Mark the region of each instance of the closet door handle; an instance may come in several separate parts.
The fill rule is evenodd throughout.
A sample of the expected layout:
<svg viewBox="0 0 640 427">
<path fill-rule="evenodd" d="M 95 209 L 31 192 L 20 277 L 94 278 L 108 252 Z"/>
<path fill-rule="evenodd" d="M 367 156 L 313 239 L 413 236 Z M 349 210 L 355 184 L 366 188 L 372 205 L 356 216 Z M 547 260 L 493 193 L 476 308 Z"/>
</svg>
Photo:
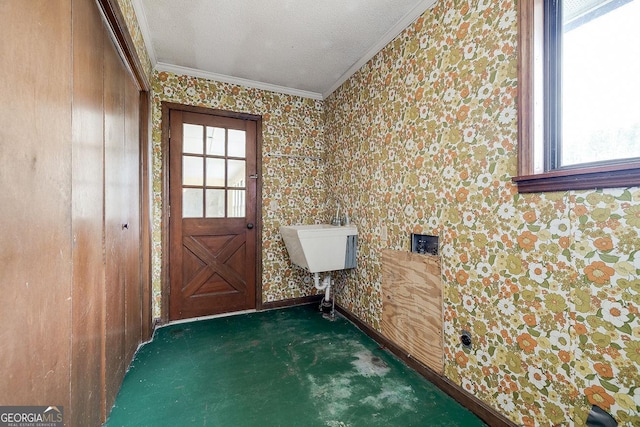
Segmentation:
<svg viewBox="0 0 640 427">
<path fill-rule="evenodd" d="M 128 223 L 124 223 L 126 224 L 122 224 L 122 229 L 125 230 L 123 229 L 128 229 Z"/>
</svg>

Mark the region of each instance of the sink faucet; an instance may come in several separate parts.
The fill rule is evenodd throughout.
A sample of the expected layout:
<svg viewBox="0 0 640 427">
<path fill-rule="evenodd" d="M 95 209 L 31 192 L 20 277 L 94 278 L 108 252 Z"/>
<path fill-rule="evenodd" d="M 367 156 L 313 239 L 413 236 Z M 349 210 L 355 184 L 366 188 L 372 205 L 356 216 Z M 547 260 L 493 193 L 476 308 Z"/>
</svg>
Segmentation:
<svg viewBox="0 0 640 427">
<path fill-rule="evenodd" d="M 339 203 L 336 199 L 336 204 L 337 206 L 335 216 L 332 218 L 331 223 L 332 225 L 336 226 L 340 226 L 342 222 L 340 216 L 340 201 Z"/>
<path fill-rule="evenodd" d="M 342 225 L 345 226 L 349 225 L 351 224 L 349 215 L 347 211 L 345 209 L 345 213 L 342 219 Z"/>
<path fill-rule="evenodd" d="M 345 208 L 345 212 L 342 216 L 340 213 L 341 209 L 341 205 L 339 201 L 336 199 L 334 199 L 336 203 L 336 210 L 335 214 L 332 218 L 331 220 L 331 224 L 335 226 L 341 226 L 350 225 L 350 218 L 347 210 Z"/>
</svg>

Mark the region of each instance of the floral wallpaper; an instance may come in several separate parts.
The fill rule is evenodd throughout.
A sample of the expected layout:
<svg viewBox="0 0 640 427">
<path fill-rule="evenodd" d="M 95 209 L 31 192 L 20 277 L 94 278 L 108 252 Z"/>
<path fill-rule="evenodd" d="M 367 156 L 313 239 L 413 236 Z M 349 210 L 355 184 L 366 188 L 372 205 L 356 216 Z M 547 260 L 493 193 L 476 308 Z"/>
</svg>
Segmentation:
<svg viewBox="0 0 640 427">
<path fill-rule="evenodd" d="M 360 233 L 358 268 L 348 274 L 338 302 L 379 330 L 381 311 L 381 248 L 409 250 L 411 231 L 440 236 L 444 294 L 445 375 L 449 378 L 521 426 L 571 425 L 582 426 L 593 403 L 612 414 L 622 426 L 640 425 L 640 235 L 640 188 L 520 195 L 511 180 L 517 168 L 517 17 L 515 0 L 491 1 L 441 0 L 393 41 L 325 101 L 327 156 L 327 176 L 335 178 L 331 193 L 349 208 Z M 473 333 L 473 350 L 463 350 L 458 337 L 463 328 Z"/>
<path fill-rule="evenodd" d="M 329 208 L 326 198 L 323 123 L 323 103 L 320 101 L 254 89 L 198 78 L 154 71 L 140 29 L 131 0 L 117 0 L 140 59 L 152 85 L 152 165 L 151 170 L 153 183 L 152 220 L 152 258 L 153 318 L 161 317 L 162 240 L 161 231 L 163 201 L 165 196 L 162 192 L 161 102 L 165 101 L 260 115 L 263 121 L 262 138 L 262 213 L 263 303 L 315 294 L 310 277 L 292 268 L 286 250 L 279 234 L 280 224 L 325 222 Z M 271 156 L 271 154 L 294 155 L 290 158 Z M 303 160 L 294 156 L 307 156 Z"/>
<path fill-rule="evenodd" d="M 169 101 L 263 115 L 262 201 L 263 237 L 263 300 L 274 301 L 313 294 L 309 278 L 292 269 L 278 231 L 279 224 L 325 221 L 337 200 L 347 209 L 360 231 L 358 268 L 340 276 L 339 303 L 373 326 L 380 328 L 381 249 L 386 248 L 408 250 L 410 232 L 432 233 L 440 237 L 444 293 L 445 376 L 522 426 L 584 425 L 591 404 L 600 406 L 625 426 L 640 425 L 640 188 L 520 195 L 510 180 L 516 171 L 517 123 L 517 37 L 515 0 L 440 0 L 323 102 L 162 72 L 153 72 L 153 262 L 154 316 L 160 316 L 162 175 L 160 101 Z M 119 0 L 141 55 L 146 56 L 129 0 Z M 473 349 L 464 351 L 457 340 L 461 329 L 473 332 Z M 270 157 L 271 152 L 322 157 L 322 161 Z"/>
<path fill-rule="evenodd" d="M 135 46 L 136 52 L 140 60 L 147 78 L 148 78 L 150 82 L 153 71 L 153 66 L 149 57 L 134 9 L 131 0 L 117 0 L 118 4 L 125 19 L 128 31 Z"/>
<path fill-rule="evenodd" d="M 323 105 L 321 101 L 266 91 L 165 72 L 155 72 L 152 82 L 153 94 L 152 110 L 153 178 L 153 250 L 152 265 L 154 317 L 160 317 L 161 303 L 161 264 L 162 254 L 161 235 L 162 205 L 166 196 L 162 193 L 161 106 L 162 101 L 261 115 L 262 119 L 262 171 L 261 175 L 262 195 L 262 280 L 263 302 L 270 302 L 315 294 L 310 275 L 291 267 L 288 254 L 279 233 L 280 225 L 300 223 L 326 222 L 325 208 L 326 196 L 324 149 Z M 281 154 L 308 158 L 270 156 Z"/>
</svg>

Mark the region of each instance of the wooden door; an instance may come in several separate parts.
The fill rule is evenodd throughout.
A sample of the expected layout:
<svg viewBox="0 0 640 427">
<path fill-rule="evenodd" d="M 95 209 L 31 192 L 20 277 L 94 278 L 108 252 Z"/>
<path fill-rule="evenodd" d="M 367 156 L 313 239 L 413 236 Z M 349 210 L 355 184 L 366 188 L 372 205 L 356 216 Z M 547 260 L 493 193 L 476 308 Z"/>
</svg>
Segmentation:
<svg viewBox="0 0 640 427">
<path fill-rule="evenodd" d="M 170 250 L 169 259 L 170 281 L 169 316 L 171 320 L 196 317 L 255 308 L 257 231 L 256 224 L 256 194 L 257 190 L 256 141 L 257 125 L 255 121 L 175 110 L 170 111 L 170 195 Z"/>
<path fill-rule="evenodd" d="M 104 71 L 104 212 L 105 264 L 105 317 L 103 345 L 104 359 L 104 414 L 108 413 L 114 402 L 127 368 L 141 340 L 142 316 L 141 294 L 142 290 L 141 274 L 140 201 L 140 97 L 137 87 L 110 37 L 109 33 L 104 29 L 103 67 Z"/>
<path fill-rule="evenodd" d="M 125 144 L 125 81 L 128 76 L 114 45 L 110 41 L 105 29 L 105 37 L 103 54 L 104 68 L 104 222 L 105 244 L 105 331 L 103 341 L 103 349 L 105 360 L 104 372 L 105 384 L 103 400 L 105 414 L 108 413 L 115 400 L 116 394 L 126 370 L 125 349 L 125 306 L 126 248 L 128 230 L 125 226 L 129 220 L 127 209 L 129 201 L 127 197 L 128 180 L 124 148 Z"/>
<path fill-rule="evenodd" d="M 140 181 L 141 183 L 140 142 L 140 94 L 132 78 L 126 78 L 124 84 L 125 90 L 124 121 L 124 162 L 120 170 L 126 178 L 122 183 L 122 190 L 126 197 L 124 211 L 126 218 L 123 229 L 124 245 L 121 251 L 124 255 L 125 281 L 125 292 L 123 304 L 125 305 L 125 361 L 127 365 L 132 359 L 142 338 L 142 300 L 143 288 L 142 284 L 141 257 L 142 251 L 141 228 L 142 219 L 141 212 Z"/>
</svg>

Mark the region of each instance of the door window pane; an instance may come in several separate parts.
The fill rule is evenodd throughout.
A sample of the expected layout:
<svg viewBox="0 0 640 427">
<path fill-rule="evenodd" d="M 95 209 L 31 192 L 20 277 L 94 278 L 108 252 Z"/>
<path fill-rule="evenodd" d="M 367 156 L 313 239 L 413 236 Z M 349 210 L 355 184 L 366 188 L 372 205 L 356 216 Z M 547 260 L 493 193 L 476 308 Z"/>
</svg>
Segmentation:
<svg viewBox="0 0 640 427">
<path fill-rule="evenodd" d="M 183 185 L 203 186 L 204 180 L 204 171 L 203 158 L 199 157 L 187 156 L 183 156 Z"/>
<path fill-rule="evenodd" d="M 183 123 L 182 183 L 183 189 L 183 218 L 241 218 L 246 216 L 246 176 L 247 172 L 246 147 L 246 131 L 212 126 Z"/>
<path fill-rule="evenodd" d="M 246 166 L 246 162 L 243 160 L 228 160 L 228 177 L 227 186 L 232 187 L 245 187 L 245 181 L 246 171 L 245 173 Z"/>
<path fill-rule="evenodd" d="M 225 156 L 225 128 L 207 127 L 206 154 L 210 155 L 214 155 Z"/>
<path fill-rule="evenodd" d="M 225 190 L 209 189 L 206 192 L 206 218 L 221 218 L 225 217 L 225 211 L 224 198 Z"/>
<path fill-rule="evenodd" d="M 230 129 L 228 131 L 228 156 L 233 157 L 246 157 L 246 135 L 245 131 Z"/>
<path fill-rule="evenodd" d="M 228 217 L 234 217 L 238 218 L 241 217 L 245 217 L 245 190 L 228 190 L 228 196 L 227 200 L 228 206 Z"/>
<path fill-rule="evenodd" d="M 203 217 L 203 189 L 197 189 L 183 188 L 183 198 L 182 202 L 183 214 L 183 218 Z"/>
<path fill-rule="evenodd" d="M 225 159 L 219 159 L 207 158 L 207 186 L 216 186 L 225 187 Z"/>
<path fill-rule="evenodd" d="M 203 126 L 199 125 L 187 124 L 183 124 L 183 153 L 203 154 Z"/>
</svg>

